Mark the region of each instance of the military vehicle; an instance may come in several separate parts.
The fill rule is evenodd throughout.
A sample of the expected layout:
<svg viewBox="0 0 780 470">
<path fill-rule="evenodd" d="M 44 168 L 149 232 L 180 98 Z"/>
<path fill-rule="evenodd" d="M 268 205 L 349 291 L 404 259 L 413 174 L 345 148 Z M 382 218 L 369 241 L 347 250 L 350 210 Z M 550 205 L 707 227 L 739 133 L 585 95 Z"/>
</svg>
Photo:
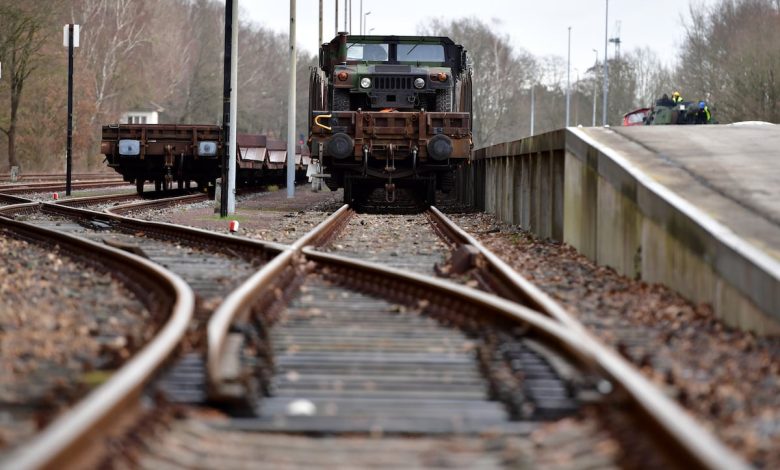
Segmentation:
<svg viewBox="0 0 780 470">
<path fill-rule="evenodd" d="M 411 187 L 429 204 L 434 204 L 436 188 L 448 193 L 454 186 L 454 169 L 470 157 L 472 146 L 471 72 L 466 51 L 447 37 L 387 36 L 350 36 L 340 32 L 332 41 L 320 47 L 319 66 L 311 71 L 309 100 L 310 104 L 309 137 L 312 158 L 320 161 L 325 182 L 331 189 L 344 188 L 344 202 L 355 202 L 383 184 L 387 201 L 394 202 L 396 186 Z"/>
<path fill-rule="evenodd" d="M 703 108 L 699 107 L 702 102 L 696 101 L 684 101 L 676 104 L 669 99 L 662 98 L 657 100 L 649 115 L 645 119 L 645 124 L 650 125 L 667 125 L 674 124 L 678 125 L 693 124 L 706 124 L 713 123 L 710 115 L 709 119 Z"/>
</svg>

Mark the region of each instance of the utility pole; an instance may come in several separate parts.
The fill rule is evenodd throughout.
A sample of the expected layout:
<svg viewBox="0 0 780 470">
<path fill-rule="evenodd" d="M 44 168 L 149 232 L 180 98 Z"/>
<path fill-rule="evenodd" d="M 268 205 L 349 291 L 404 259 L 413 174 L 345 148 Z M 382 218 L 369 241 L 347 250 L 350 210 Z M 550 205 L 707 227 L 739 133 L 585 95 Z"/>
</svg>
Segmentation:
<svg viewBox="0 0 780 470">
<path fill-rule="evenodd" d="M 607 112 L 608 100 L 609 78 L 608 73 L 609 69 L 608 64 L 608 16 L 609 0 L 606 0 L 605 21 L 605 32 L 604 49 L 605 53 L 604 60 L 603 94 L 602 108 L 602 125 L 605 126 L 608 124 L 608 114 Z"/>
<path fill-rule="evenodd" d="M 535 113 L 535 96 L 534 94 L 535 84 L 532 84 L 531 89 L 531 107 L 530 130 L 530 135 L 532 136 L 534 135 Z"/>
<path fill-rule="evenodd" d="M 234 120 L 237 107 L 234 83 L 237 83 L 237 52 L 233 47 L 237 40 L 238 23 L 237 18 L 237 0 L 227 0 L 225 6 L 224 56 L 223 65 L 223 124 L 222 128 L 223 140 L 220 204 L 220 216 L 225 217 L 235 211 L 234 203 L 231 211 L 231 199 L 230 195 L 234 186 L 231 181 L 231 166 L 233 167 L 232 174 L 235 179 L 235 124 Z"/>
<path fill-rule="evenodd" d="M 597 90 L 598 84 L 597 80 L 598 76 L 598 53 L 597 49 L 591 49 L 595 53 L 594 72 L 595 76 L 594 80 L 593 99 L 592 127 L 596 127 L 597 100 Z"/>
<path fill-rule="evenodd" d="M 319 0 L 319 36 L 318 49 L 323 43 L 323 4 L 324 0 Z"/>
<path fill-rule="evenodd" d="M 72 188 L 72 145 L 73 129 L 72 125 L 73 111 L 73 76 L 74 48 L 78 47 L 79 37 L 79 25 L 69 24 L 64 27 L 64 44 L 68 49 L 68 77 L 67 100 L 67 132 L 66 155 L 66 196 L 70 196 Z"/>
<path fill-rule="evenodd" d="M 352 19 L 352 0 L 348 0 L 349 6 L 349 27 L 348 31 L 351 36 L 352 33 L 353 22 Z"/>
<path fill-rule="evenodd" d="M 360 35 L 364 35 L 365 33 L 363 27 L 363 20 L 362 22 L 363 16 L 363 0 L 360 0 L 359 10 L 360 16 L 359 15 L 360 27 Z"/>
<path fill-rule="evenodd" d="M 344 27 L 343 31 L 345 32 L 349 32 L 348 27 L 348 0 L 344 0 Z"/>
<path fill-rule="evenodd" d="M 334 0 L 335 8 L 335 28 L 334 37 L 338 35 L 339 30 L 338 25 L 339 13 L 338 8 L 339 4 L 339 0 Z"/>
<path fill-rule="evenodd" d="M 570 84 L 571 56 L 571 25 L 568 29 L 568 45 L 567 68 L 567 77 L 566 100 L 566 115 L 565 124 L 568 128 L 570 124 L 570 99 L 571 95 Z"/>
<path fill-rule="evenodd" d="M 289 45 L 290 55 L 289 59 L 290 75 L 288 90 L 288 122 L 287 145 L 287 198 L 294 198 L 295 190 L 294 184 L 295 176 L 296 134 L 296 72 L 297 66 L 296 43 L 296 0 L 290 0 L 290 14 Z"/>
</svg>

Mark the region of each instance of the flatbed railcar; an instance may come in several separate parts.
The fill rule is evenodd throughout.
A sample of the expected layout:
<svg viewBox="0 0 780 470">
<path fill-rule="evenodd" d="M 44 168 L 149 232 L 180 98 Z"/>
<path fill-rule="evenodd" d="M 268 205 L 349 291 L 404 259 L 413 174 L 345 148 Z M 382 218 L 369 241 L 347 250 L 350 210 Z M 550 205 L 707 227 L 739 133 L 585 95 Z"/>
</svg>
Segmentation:
<svg viewBox="0 0 780 470">
<path fill-rule="evenodd" d="M 113 124 L 103 126 L 101 152 L 105 155 L 108 166 L 121 174 L 124 180 L 135 184 L 138 194 L 143 193 L 145 182 L 153 182 L 157 191 L 172 189 L 174 182 L 181 188 L 188 187 L 193 180 L 201 190 L 213 186 L 221 174 L 221 156 L 224 149 L 221 127 L 212 125 L 140 124 Z M 237 134 L 237 170 L 236 181 L 238 185 L 259 185 L 283 181 L 286 173 L 286 142 L 269 139 L 264 135 L 248 134 Z M 309 159 L 308 152 L 296 152 L 296 180 L 305 176 Z"/>
</svg>

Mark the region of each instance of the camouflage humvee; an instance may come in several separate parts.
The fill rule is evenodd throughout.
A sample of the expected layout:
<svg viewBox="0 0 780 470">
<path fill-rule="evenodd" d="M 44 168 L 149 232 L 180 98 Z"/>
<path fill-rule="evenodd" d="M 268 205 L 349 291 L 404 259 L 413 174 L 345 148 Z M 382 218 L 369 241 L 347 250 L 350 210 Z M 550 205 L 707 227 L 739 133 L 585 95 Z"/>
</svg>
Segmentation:
<svg viewBox="0 0 780 470">
<path fill-rule="evenodd" d="M 651 112 L 644 122 L 648 125 L 675 125 L 698 124 L 708 124 L 714 122 L 711 117 L 707 119 L 704 111 L 699 108 L 698 102 L 685 101 L 675 104 L 670 101 L 666 102 L 662 99 L 657 101 Z"/>
<path fill-rule="evenodd" d="M 466 52 L 463 47 L 444 37 L 380 36 L 350 36 L 341 32 L 335 39 L 321 46 L 319 68 L 312 71 L 310 93 L 310 144 L 313 158 L 320 159 L 326 182 L 331 189 L 345 188 L 345 202 L 352 202 L 363 197 L 366 192 L 384 182 L 388 200 L 393 197 L 396 184 L 423 187 L 426 201 L 432 204 L 435 189 L 449 191 L 453 185 L 453 172 L 457 165 L 469 158 L 471 150 L 471 84 Z"/>
</svg>

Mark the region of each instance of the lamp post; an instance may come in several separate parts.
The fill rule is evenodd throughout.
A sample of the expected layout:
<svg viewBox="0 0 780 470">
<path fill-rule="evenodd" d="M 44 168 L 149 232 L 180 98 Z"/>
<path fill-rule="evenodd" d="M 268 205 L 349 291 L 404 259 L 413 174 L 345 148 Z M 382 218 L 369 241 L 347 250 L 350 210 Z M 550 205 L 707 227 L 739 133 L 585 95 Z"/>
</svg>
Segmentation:
<svg viewBox="0 0 780 470">
<path fill-rule="evenodd" d="M 606 126 L 608 122 L 607 118 L 608 92 L 609 84 L 608 69 L 608 18 L 609 0 L 606 0 L 605 19 L 605 33 L 604 48 L 605 52 L 604 61 L 603 92 L 602 126 Z"/>
<path fill-rule="evenodd" d="M 568 45 L 567 68 L 567 77 L 566 100 L 566 115 L 565 124 L 568 128 L 570 124 L 570 99 L 571 95 L 570 86 L 571 56 L 571 27 L 568 27 Z"/>
<path fill-rule="evenodd" d="M 368 17 L 371 13 L 371 11 L 367 11 L 363 16 L 363 29 L 365 33 L 367 31 L 366 26 L 367 28 L 367 15 Z"/>
<path fill-rule="evenodd" d="M 66 155 L 66 196 L 70 196 L 72 187 L 72 143 L 73 131 L 72 127 L 73 107 L 73 58 L 74 48 L 79 46 L 79 35 L 80 25 L 69 24 L 64 27 L 64 46 L 68 47 L 68 78 L 67 101 L 67 132 Z"/>
<path fill-rule="evenodd" d="M 592 127 L 595 127 L 596 123 L 597 101 L 597 90 L 598 82 L 597 84 L 598 72 L 598 53 L 597 49 L 591 49 L 595 53 L 594 72 L 595 76 L 594 80 L 593 99 Z"/>
<path fill-rule="evenodd" d="M 532 136 L 534 135 L 535 113 L 535 96 L 534 94 L 535 84 L 532 84 L 531 89 L 531 94 L 530 98 L 531 100 L 531 105 L 530 128 L 530 135 Z"/>
</svg>

